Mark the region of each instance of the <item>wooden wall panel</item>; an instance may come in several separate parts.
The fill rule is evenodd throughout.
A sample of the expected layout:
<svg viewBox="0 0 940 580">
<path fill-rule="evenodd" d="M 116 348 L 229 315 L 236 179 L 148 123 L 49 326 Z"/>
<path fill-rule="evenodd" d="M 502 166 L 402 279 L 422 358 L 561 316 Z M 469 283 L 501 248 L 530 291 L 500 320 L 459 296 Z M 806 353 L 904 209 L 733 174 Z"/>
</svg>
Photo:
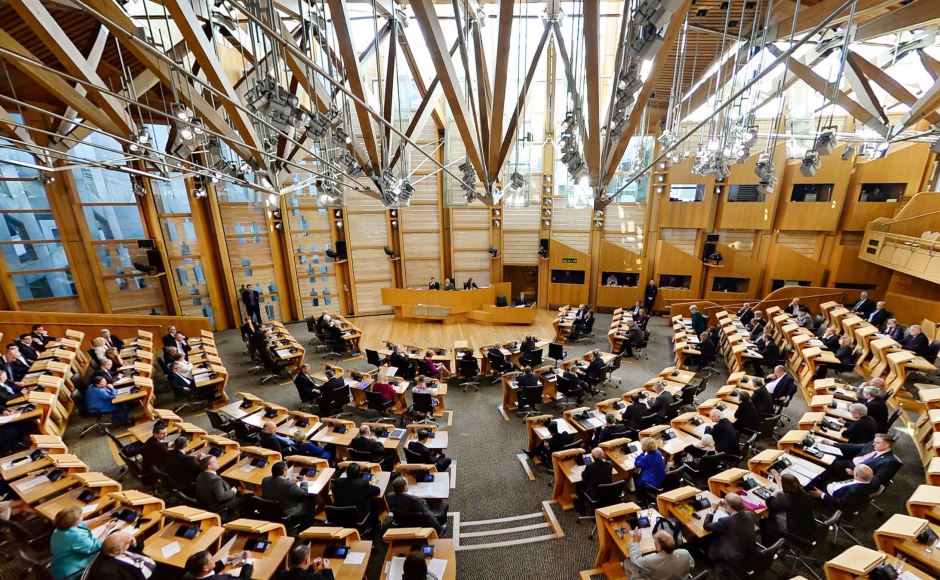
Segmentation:
<svg viewBox="0 0 940 580">
<path fill-rule="evenodd" d="M 808 232 L 779 231 L 776 236 L 776 243 L 780 244 L 803 256 L 812 258 L 817 257 L 819 237 L 816 233 Z"/>
<path fill-rule="evenodd" d="M 641 300 L 647 277 L 647 269 L 641 255 L 637 253 L 603 239 L 600 244 L 600 253 L 598 269 L 593 282 L 597 287 L 595 303 L 598 308 L 610 309 L 632 306 L 636 300 Z M 604 281 L 602 277 L 604 272 L 639 273 L 637 287 L 616 287 L 603 285 Z"/>
<path fill-rule="evenodd" d="M 440 231 L 439 212 L 437 205 L 414 205 L 400 210 L 402 230 L 405 234 L 412 232 L 436 232 Z"/>
<path fill-rule="evenodd" d="M 549 266 L 550 270 L 558 269 L 567 270 L 579 270 L 585 272 L 585 283 L 581 285 L 573 284 L 549 284 L 548 293 L 548 302 L 550 306 L 587 303 L 589 295 L 591 260 L 590 255 L 553 238 L 550 243 L 550 249 Z"/>
<path fill-rule="evenodd" d="M 264 206 L 256 203 L 226 202 L 220 200 L 219 206 L 229 258 L 234 286 L 237 293 L 246 285 L 251 283 L 262 293 L 261 302 L 262 320 L 280 320 L 282 316 L 279 291 L 266 220 Z M 243 306 L 239 303 L 239 307 L 244 317 Z"/>
<path fill-rule="evenodd" d="M 846 193 L 853 168 L 853 159 L 844 160 L 840 158 L 845 146 L 836 148 L 830 155 L 822 157 L 821 166 L 814 177 L 805 177 L 800 171 L 801 160 L 791 160 L 786 167 L 780 189 L 781 198 L 778 207 L 778 214 L 774 227 L 780 230 L 836 231 L 845 201 Z M 793 186 L 797 184 L 811 184 L 814 183 L 834 183 L 830 201 L 820 202 L 790 202 Z"/>
<path fill-rule="evenodd" d="M 659 186 L 664 190 L 656 195 L 661 195 L 663 200 L 659 223 L 661 228 L 708 228 L 710 223 L 710 210 L 713 206 L 715 183 L 714 177 L 710 175 L 703 176 L 695 174 L 691 171 L 695 158 L 690 156 L 667 168 L 664 181 L 659 181 L 658 176 L 663 173 L 652 173 L 651 188 L 656 193 Z M 704 184 L 703 202 L 689 202 L 669 201 L 670 184 Z"/>
<path fill-rule="evenodd" d="M 435 257 L 431 259 L 405 259 L 404 263 L 405 267 L 405 286 L 410 287 L 427 287 L 428 281 L 431 276 L 435 277 L 440 281 L 443 277 L 441 273 L 439 258 Z"/>
<path fill-rule="evenodd" d="M 603 239 L 607 242 L 636 253 L 642 253 L 644 245 L 646 204 L 629 203 L 627 204 L 611 204 L 605 211 Z"/>
<path fill-rule="evenodd" d="M 729 246 L 740 252 L 750 253 L 754 247 L 755 235 L 755 231 L 739 230 L 720 230 L 717 232 L 720 242 Z"/>
<path fill-rule="evenodd" d="M 763 268 L 762 263 L 752 258 L 747 250 L 738 251 L 723 242 L 716 245 L 718 251 L 722 253 L 724 259 L 719 267 L 705 266 L 705 282 L 703 290 L 703 297 L 710 299 L 745 299 L 758 297 L 760 286 L 759 282 Z M 746 292 L 714 291 L 714 282 L 716 277 L 742 278 L 750 280 Z"/>
<path fill-rule="evenodd" d="M 754 166 L 763 151 L 755 148 L 756 153 L 745 162 L 731 165 L 731 174 L 722 187 L 718 206 L 717 227 L 725 229 L 739 229 L 770 230 L 773 225 L 777 205 L 781 195 L 781 186 L 786 165 L 786 144 L 780 143 L 774 148 L 773 159 L 778 186 L 775 191 L 766 195 L 764 201 L 745 202 L 729 201 L 729 186 L 734 185 L 758 185 L 759 179 L 754 172 Z"/>
<path fill-rule="evenodd" d="M 895 314 L 902 325 L 919 324 L 921 320 L 925 318 L 935 321 L 940 320 L 940 285 L 931 284 L 921 279 L 897 272 L 893 272 L 891 277 L 885 297 L 887 309 Z"/>
<path fill-rule="evenodd" d="M 352 207 L 347 210 L 345 222 L 348 231 L 349 253 L 355 298 L 356 314 L 367 314 L 385 312 L 390 312 L 392 308 L 381 305 L 380 288 L 393 286 L 390 262 L 383 249 L 388 243 L 388 226 L 384 207 L 378 202 L 373 203 L 357 201 Z M 365 196 L 352 196 L 360 199 Z"/>
<path fill-rule="evenodd" d="M 516 265 L 535 266 L 539 264 L 539 233 L 537 230 L 529 231 L 507 230 L 503 232 L 503 261 L 505 265 Z"/>
<path fill-rule="evenodd" d="M 354 257 L 352 261 L 354 277 L 357 283 L 361 281 L 390 281 L 391 278 L 388 265 L 389 261 L 388 257 L 381 248 L 361 248 L 352 250 Z"/>
<path fill-rule="evenodd" d="M 538 231 L 541 218 L 541 208 L 537 204 L 525 207 L 506 207 L 503 211 L 503 228 L 505 231 L 512 230 L 523 230 L 527 231 L 534 230 Z"/>
<path fill-rule="evenodd" d="M 418 258 L 430 258 L 439 259 L 440 253 L 440 236 L 438 232 L 418 233 L 414 233 L 408 232 L 403 234 L 404 247 L 403 256 L 405 258 L 406 270 L 410 260 Z"/>
<path fill-rule="evenodd" d="M 356 282 L 356 291 L 357 314 L 365 314 L 388 313 L 392 311 L 391 307 L 382 305 L 381 296 L 381 289 L 389 286 L 389 282 Z"/>
<path fill-rule="evenodd" d="M 472 208 L 451 208 L 451 226 L 453 230 L 473 229 L 478 228 L 489 229 L 490 215 L 489 209 L 484 207 L 476 207 Z"/>
<path fill-rule="evenodd" d="M 787 280 L 797 280 L 808 281 L 810 286 L 821 286 L 825 273 L 825 266 L 814 259 L 796 251 L 780 241 L 778 235 L 778 243 L 774 243 L 769 251 L 761 296 L 768 294 L 771 290 L 772 284 L 774 279 Z"/>
<path fill-rule="evenodd" d="M 870 292 L 875 296 L 883 296 L 887 289 L 891 271 L 882 267 L 860 259 L 859 254 L 862 241 L 858 233 L 841 234 L 839 242 L 833 249 L 830 269 L 826 285 L 834 287 L 838 284 L 873 284 L 876 288 Z"/>
<path fill-rule="evenodd" d="M 385 212 L 377 213 L 346 213 L 346 226 L 350 233 L 349 238 L 349 243 L 352 248 L 381 248 L 388 244 L 387 222 Z"/>
<path fill-rule="evenodd" d="M 699 294 L 703 265 L 699 258 L 665 241 L 660 240 L 657 245 L 656 257 L 653 277 L 661 287 L 654 305 L 654 310 L 664 310 L 665 300 L 697 298 Z M 683 276 L 690 276 L 691 280 L 688 289 L 664 287 L 661 283 L 662 275 Z"/>
<path fill-rule="evenodd" d="M 665 228 L 660 230 L 660 239 L 674 247 L 678 250 L 693 255 L 697 255 L 697 238 L 698 232 L 694 229 L 687 229 Z"/>
<path fill-rule="evenodd" d="M 556 241 L 576 249 L 577 251 L 586 253 L 590 251 L 590 232 L 586 231 L 581 232 L 569 231 L 560 232 L 554 229 L 552 230 L 552 242 Z"/>
<path fill-rule="evenodd" d="M 919 191 L 924 177 L 924 172 L 929 156 L 930 143 L 901 143 L 892 145 L 884 158 L 869 160 L 858 160 L 855 165 L 855 170 L 849 183 L 841 225 L 841 230 L 863 231 L 868 223 L 879 217 L 893 217 L 903 202 L 864 202 L 859 200 L 861 186 L 866 183 L 907 183 L 903 196 L 911 196 Z"/>
</svg>

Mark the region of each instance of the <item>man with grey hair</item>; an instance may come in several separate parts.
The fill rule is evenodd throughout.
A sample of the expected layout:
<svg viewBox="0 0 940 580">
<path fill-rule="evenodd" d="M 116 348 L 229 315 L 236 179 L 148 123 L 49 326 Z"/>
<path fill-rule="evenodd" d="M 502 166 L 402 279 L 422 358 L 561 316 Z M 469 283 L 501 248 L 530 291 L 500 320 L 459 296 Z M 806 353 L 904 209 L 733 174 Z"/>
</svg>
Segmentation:
<svg viewBox="0 0 940 580">
<path fill-rule="evenodd" d="M 712 505 L 712 509 L 705 517 L 703 525 L 704 529 L 712 533 L 713 538 L 709 547 L 709 556 L 713 561 L 726 560 L 734 564 L 746 567 L 747 561 L 756 551 L 756 532 L 757 516 L 747 509 L 739 495 L 735 493 L 729 493 L 720 501 Z M 729 515 L 716 519 L 716 512 L 721 509 Z"/>
<path fill-rule="evenodd" d="M 689 552 L 681 548 L 677 548 L 675 540 L 670 534 L 663 530 L 658 531 L 652 536 L 655 548 L 655 552 L 645 555 L 641 552 L 641 532 L 637 530 L 632 530 L 631 540 L 628 545 L 630 556 L 622 563 L 628 578 L 632 580 L 669 580 L 685 578 L 694 566 L 694 561 Z"/>
<path fill-rule="evenodd" d="M 122 531 L 117 531 L 108 536 L 103 542 L 99 556 L 95 558 L 88 572 L 88 578 L 103 579 L 118 578 L 122 579 L 143 580 L 149 580 L 157 564 L 149 557 L 127 551 L 137 543 L 129 533 Z"/>
<path fill-rule="evenodd" d="M 906 350 L 913 352 L 916 356 L 927 357 L 929 353 L 929 341 L 927 337 L 923 332 L 921 326 L 912 324 L 909 328 L 908 335 L 901 343 L 901 347 Z"/>
<path fill-rule="evenodd" d="M 887 428 L 889 413 L 887 406 L 884 400 L 884 390 L 885 382 L 880 378 L 876 378 L 871 380 L 856 391 L 860 394 L 859 402 L 865 404 L 868 416 L 874 419 L 880 431 L 885 431 Z"/>
<path fill-rule="evenodd" d="M 866 443 L 871 442 L 879 431 L 879 426 L 875 420 L 868 415 L 868 409 L 864 403 L 854 403 L 849 406 L 849 411 L 852 417 L 852 423 L 842 432 L 842 437 L 846 439 L 848 443 Z"/>
<path fill-rule="evenodd" d="M 873 474 L 872 468 L 865 464 L 857 464 L 853 470 L 851 479 L 833 482 L 826 486 L 825 491 L 818 489 L 807 490 L 811 495 L 821 500 L 825 504 L 839 510 L 852 511 L 861 507 L 876 489 L 876 486 L 872 484 Z"/>
<path fill-rule="evenodd" d="M 870 313 L 867 318 L 867 321 L 878 328 L 882 328 L 890 317 L 890 313 L 885 309 L 886 303 L 884 300 L 876 302 L 875 310 Z"/>
<path fill-rule="evenodd" d="M 696 336 L 698 336 L 707 330 L 708 322 L 708 318 L 700 312 L 697 306 L 693 304 L 689 308 L 691 315 L 691 324 Z"/>
</svg>

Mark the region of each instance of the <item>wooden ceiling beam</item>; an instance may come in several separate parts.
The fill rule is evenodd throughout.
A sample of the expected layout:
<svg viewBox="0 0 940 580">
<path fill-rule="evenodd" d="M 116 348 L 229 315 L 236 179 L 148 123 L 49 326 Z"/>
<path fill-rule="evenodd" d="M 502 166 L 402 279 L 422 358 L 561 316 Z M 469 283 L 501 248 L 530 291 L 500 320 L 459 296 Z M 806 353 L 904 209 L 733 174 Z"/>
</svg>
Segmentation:
<svg viewBox="0 0 940 580">
<path fill-rule="evenodd" d="M 136 125 L 128 112 L 124 102 L 106 93 L 93 89 L 98 86 L 109 92 L 110 88 L 98 74 L 95 67 L 89 64 L 69 36 L 39 0 L 19 0 L 10 4 L 30 29 L 63 66 L 69 74 L 88 83 L 81 91 L 75 89 L 79 94 L 86 95 L 110 118 L 122 136 L 129 136 L 137 131 Z"/>
<path fill-rule="evenodd" d="M 396 91 L 397 81 L 397 52 L 398 44 L 394 38 L 396 31 L 390 31 L 392 38 L 388 44 L 388 53 L 386 56 L 386 68 L 384 80 L 383 115 L 386 120 L 393 121 L 394 113 L 394 99 Z M 390 153 L 390 146 L 392 133 L 390 124 L 382 126 L 384 147 L 383 152 L 384 157 L 383 161 L 387 164 Z"/>
<path fill-rule="evenodd" d="M 856 53 L 850 50 L 847 55 L 847 62 L 855 67 L 871 81 L 879 85 L 895 99 L 901 103 L 905 104 L 910 107 L 917 101 L 917 97 L 899 82 L 882 69 L 868 61 Z M 926 118 L 932 124 L 936 124 L 940 123 L 940 115 L 934 112 L 927 115 Z"/>
<path fill-rule="evenodd" d="M 357 53 L 353 49 L 351 36 L 352 32 L 348 13 L 346 0 L 328 0 L 332 22 L 335 30 L 335 35 L 346 72 L 346 80 L 350 90 L 355 96 L 363 102 L 368 102 L 372 91 L 368 91 L 363 81 Z M 382 164 L 377 143 L 370 112 L 357 101 L 353 101 L 353 106 L 356 112 L 363 143 L 373 170 L 377 174 L 382 173 Z"/>
<path fill-rule="evenodd" d="M 488 155 L 493 143 L 497 141 L 496 135 L 492 134 L 491 113 L 492 99 L 490 89 L 490 82 L 482 36 L 480 32 L 480 23 L 476 20 L 471 22 L 470 28 L 474 46 L 474 60 L 477 83 L 477 105 L 481 151 L 481 156 L 486 160 L 484 164 L 491 173 L 490 177 L 495 181 L 498 177 L 498 172 L 492 170 Z"/>
<path fill-rule="evenodd" d="M 781 14 L 774 24 L 776 28 L 775 33 L 768 35 L 768 43 L 788 38 L 793 31 L 797 36 L 812 29 L 821 21 L 832 14 L 845 0 L 823 0 L 811 6 L 797 3 L 792 4 L 787 11 Z M 854 22 L 857 24 L 864 19 L 882 13 L 893 4 L 897 4 L 900 0 L 857 0 L 855 7 Z M 848 21 L 849 11 L 848 7 L 828 23 L 831 28 Z M 793 11 L 798 8 L 796 22 L 793 26 Z"/>
<path fill-rule="evenodd" d="M 421 30 L 439 78 L 441 86 L 448 103 L 454 122 L 465 148 L 469 160 L 479 176 L 485 180 L 486 171 L 474 127 L 452 59 L 446 49 L 444 35 L 433 2 L 429 0 L 413 0 L 411 4 L 417 21 Z"/>
<path fill-rule="evenodd" d="M 501 167 L 500 157 L 501 141 L 500 137 L 503 133 L 503 118 L 505 114 L 506 91 L 508 83 L 508 72 L 514 9 L 514 0 L 500 0 L 497 45 L 494 79 L 489 149 L 489 166 L 494 175 L 498 175 Z"/>
<path fill-rule="evenodd" d="M 940 80 L 936 80 L 930 89 L 924 92 L 911 107 L 911 109 L 891 129 L 891 137 L 895 137 L 904 130 L 937 110 L 940 105 Z"/>
<path fill-rule="evenodd" d="M 940 62 L 934 59 L 922 49 L 917 49 L 916 51 L 922 65 L 930 76 L 936 81 L 940 76 Z"/>
<path fill-rule="evenodd" d="M 846 58 L 847 67 L 844 70 L 844 75 L 860 104 L 866 109 L 876 114 L 881 123 L 887 125 L 889 120 L 882 106 L 869 81 L 857 64 L 853 63 Z"/>
<path fill-rule="evenodd" d="M 598 186 L 601 178 L 601 158 L 602 140 L 600 132 L 601 121 L 600 100 L 600 13 L 599 2 L 584 2 L 583 7 L 583 31 L 585 42 L 585 59 L 587 94 L 587 109 L 585 151 L 585 155 L 589 173 L 589 181 L 592 186 Z"/>
<path fill-rule="evenodd" d="M 940 22 L 940 3 L 935 0 L 913 0 L 907 4 L 877 17 L 868 20 L 858 25 L 854 39 L 855 43 L 869 40 L 895 32 L 930 26 Z"/>
<path fill-rule="evenodd" d="M 528 69 L 525 80 L 506 128 L 506 132 L 502 139 L 498 157 L 495 164 L 490 166 L 495 175 L 500 172 L 510 154 L 515 138 L 519 118 L 524 110 L 528 92 L 534 79 L 537 67 L 552 30 L 550 25 L 546 23 L 541 37 Z M 498 137 L 494 134 L 494 138 Z"/>
<path fill-rule="evenodd" d="M 109 35 L 109 31 L 104 25 L 100 25 L 94 41 L 85 58 L 89 66 L 96 70 L 100 63 Z M 66 134 L 76 126 L 72 122 L 76 118 L 76 114 L 75 110 L 68 107 L 63 115 L 64 119 L 59 120 L 55 123 L 53 131 L 58 134 Z M 76 90 L 83 95 L 87 93 L 85 86 L 77 82 L 75 85 Z"/>
<path fill-rule="evenodd" d="M 33 155 L 40 165 L 48 165 L 50 160 L 47 152 L 36 143 L 30 134 L 25 128 L 21 126 L 27 124 L 25 120 L 17 122 L 7 110 L 0 104 L 0 126 L 9 136 L 22 142 L 14 145 L 18 148 L 24 149 Z"/>
<path fill-rule="evenodd" d="M 673 13 L 663 35 L 663 43 L 653 60 L 649 75 L 637 95 L 634 106 L 630 114 L 627 126 L 609 155 L 602 165 L 602 178 L 600 184 L 600 190 L 605 191 L 616 173 L 617 167 L 627 148 L 630 140 L 637 130 L 644 109 L 648 103 L 659 76 L 673 46 L 677 42 L 682 26 L 688 15 L 692 0 L 685 0 L 680 7 Z"/>
</svg>

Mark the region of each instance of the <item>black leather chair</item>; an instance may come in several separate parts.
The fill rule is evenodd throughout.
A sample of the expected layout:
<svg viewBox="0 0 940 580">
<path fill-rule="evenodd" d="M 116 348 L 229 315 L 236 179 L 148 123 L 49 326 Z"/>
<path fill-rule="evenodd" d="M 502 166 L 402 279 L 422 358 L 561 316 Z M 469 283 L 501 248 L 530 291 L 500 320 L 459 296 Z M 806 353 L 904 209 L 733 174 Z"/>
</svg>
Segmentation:
<svg viewBox="0 0 940 580">
<path fill-rule="evenodd" d="M 347 450 L 350 461 L 372 462 L 373 460 L 371 452 L 367 451 L 358 450 L 350 447 Z"/>
<path fill-rule="evenodd" d="M 409 464 L 420 464 L 425 463 L 420 455 L 406 447 L 403 447 L 403 450 L 405 458 L 405 462 Z"/>
<path fill-rule="evenodd" d="M 757 545 L 758 549 L 749 557 L 747 563 L 742 565 L 737 565 L 727 561 L 723 562 L 719 567 L 719 572 L 722 568 L 727 567 L 733 576 L 747 578 L 764 578 L 769 572 L 780 553 L 784 549 L 785 542 L 784 538 L 781 538 L 771 545 L 764 547 L 759 544 Z"/>
<path fill-rule="evenodd" d="M 578 517 L 577 522 L 586 519 L 594 520 L 595 524 L 589 537 L 593 540 L 597 532 L 596 520 L 594 514 L 597 509 L 611 506 L 623 501 L 623 497 L 626 480 L 621 480 L 606 484 L 601 484 L 597 487 L 596 496 L 593 497 L 585 493 L 586 506 L 589 509 L 590 515 Z"/>
<path fill-rule="evenodd" d="M 434 419 L 434 410 L 431 393 L 416 393 L 412 392 L 412 400 L 411 413 L 418 417 L 418 423 L 437 423 Z"/>
<path fill-rule="evenodd" d="M 364 391 L 368 409 L 377 412 L 379 415 L 379 420 L 381 421 L 390 420 L 388 409 L 394 405 L 394 401 L 385 401 L 380 393 L 368 390 Z"/>
<path fill-rule="evenodd" d="M 461 358 L 457 360 L 457 379 L 465 381 L 458 384 L 460 385 L 465 393 L 472 387 L 475 391 L 479 391 L 479 382 L 475 380 L 480 378 L 480 369 L 476 359 L 467 359 Z"/>
<path fill-rule="evenodd" d="M 548 358 L 555 360 L 555 366 L 557 367 L 559 361 L 564 359 L 569 355 L 564 349 L 564 345 L 559 343 L 553 343 L 548 344 Z"/>
<path fill-rule="evenodd" d="M 543 387 L 540 383 L 539 385 L 520 387 L 517 391 L 517 401 L 518 405 L 517 416 L 521 416 L 525 419 L 531 416 L 538 414 L 537 407 L 542 403 L 543 391 Z"/>
<path fill-rule="evenodd" d="M 370 528 L 369 524 L 371 513 L 367 513 L 364 517 L 360 518 L 358 510 L 355 506 L 344 506 L 340 507 L 327 505 L 325 508 L 326 521 L 327 525 L 345 528 L 353 528 L 358 530 L 363 536 L 368 535 Z"/>
<path fill-rule="evenodd" d="M 235 422 L 225 418 L 223 418 L 219 412 L 206 409 L 205 413 L 209 420 L 211 426 L 215 429 L 223 433 L 228 437 L 235 429 Z"/>
<path fill-rule="evenodd" d="M 384 365 L 385 361 L 377 351 L 370 349 L 365 349 L 366 357 L 368 364 L 375 366 L 377 369 Z"/>
<path fill-rule="evenodd" d="M 520 357 L 520 363 L 525 366 L 529 366 L 534 368 L 541 365 L 543 357 L 543 349 L 537 349 L 522 354 Z"/>
</svg>

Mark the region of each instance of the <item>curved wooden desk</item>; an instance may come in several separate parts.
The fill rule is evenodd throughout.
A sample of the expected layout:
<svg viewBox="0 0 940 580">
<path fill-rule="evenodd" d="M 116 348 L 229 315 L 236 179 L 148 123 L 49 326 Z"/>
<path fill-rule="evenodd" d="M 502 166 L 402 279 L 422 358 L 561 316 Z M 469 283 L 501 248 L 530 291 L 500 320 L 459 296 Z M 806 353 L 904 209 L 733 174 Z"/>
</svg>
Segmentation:
<svg viewBox="0 0 940 580">
<path fill-rule="evenodd" d="M 536 307 L 517 308 L 512 306 L 502 307 L 495 306 L 497 296 L 504 296 L 509 304 L 512 300 L 510 283 L 504 282 L 478 289 L 447 291 L 400 288 L 385 288 L 381 289 L 383 305 L 394 307 L 395 317 L 403 319 L 449 322 L 455 322 L 467 319 L 482 323 L 495 324 L 532 324 L 536 316 Z"/>
</svg>

